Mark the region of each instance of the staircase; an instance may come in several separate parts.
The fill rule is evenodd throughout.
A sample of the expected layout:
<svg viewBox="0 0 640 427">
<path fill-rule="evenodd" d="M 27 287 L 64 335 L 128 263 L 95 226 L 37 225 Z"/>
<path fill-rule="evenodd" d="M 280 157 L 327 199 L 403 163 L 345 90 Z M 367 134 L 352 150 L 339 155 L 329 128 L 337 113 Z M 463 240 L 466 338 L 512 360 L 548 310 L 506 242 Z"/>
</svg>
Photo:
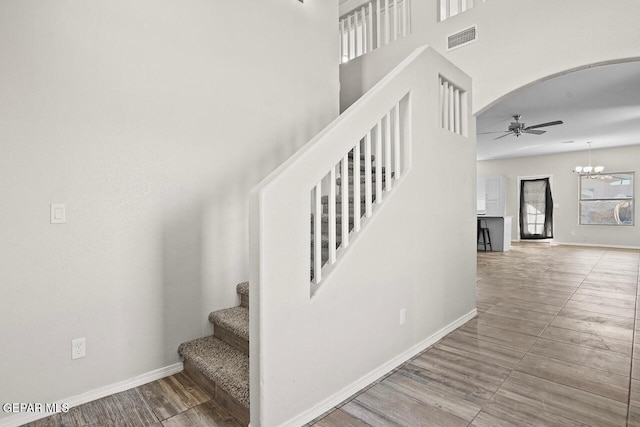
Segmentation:
<svg viewBox="0 0 640 427">
<path fill-rule="evenodd" d="M 245 426 L 249 424 L 249 285 L 247 281 L 237 285 L 236 290 L 240 297 L 241 305 L 236 307 L 215 311 L 208 316 L 214 328 L 214 335 L 183 343 L 179 347 L 178 352 L 184 359 L 184 370 L 187 375 L 210 394 L 216 402 L 225 409 L 241 424 Z"/>
<path fill-rule="evenodd" d="M 214 335 L 201 338 L 181 344 L 177 352 L 183 357 L 185 373 L 208 392 L 218 404 L 224 408 L 242 425 L 249 425 L 249 285 L 247 281 L 237 285 L 236 290 L 240 297 L 240 306 L 214 311 L 209 316 L 209 320 L 213 325 Z M 329 198 L 325 195 L 322 199 L 322 252 L 323 264 L 327 262 L 329 241 L 328 233 L 329 209 Z M 354 177 L 350 175 L 348 180 L 344 180 L 340 176 L 336 181 L 336 212 L 342 212 L 342 192 L 348 190 L 353 195 Z M 361 216 L 365 216 L 365 161 L 362 155 L 360 165 L 363 173 L 359 184 L 361 196 L 360 205 Z M 342 242 L 342 215 L 336 215 L 336 246 L 340 246 Z M 375 160 L 372 155 L 371 159 L 372 165 L 372 201 L 376 201 Z M 349 201 L 349 230 L 353 230 L 354 220 L 354 201 L 352 196 Z M 314 236 L 313 231 L 314 214 L 311 214 L 311 260 L 313 261 Z M 353 155 L 349 156 L 349 169 L 353 170 Z M 382 168 L 383 180 L 384 184 L 384 168 Z M 311 267 L 311 275 L 313 278 L 313 267 Z"/>
<path fill-rule="evenodd" d="M 418 47 L 325 128 L 252 189 L 249 198 L 249 281 L 259 290 L 260 299 L 251 301 L 262 320 L 251 328 L 262 338 L 251 343 L 251 378 L 262 379 L 251 384 L 252 424 L 300 426 L 340 403 L 353 389 L 363 387 L 398 359 L 388 359 L 388 354 L 407 356 L 439 333 L 443 321 L 456 322 L 456 315 L 469 307 L 469 298 L 454 298 L 459 293 L 466 296 L 473 284 L 473 271 L 450 261 L 452 250 L 471 265 L 475 254 L 466 245 L 461 252 L 450 243 L 447 251 L 433 251 L 433 246 L 420 237 L 432 232 L 428 224 L 441 216 L 420 192 L 428 193 L 440 203 L 458 206 L 461 199 L 449 188 L 432 187 L 435 178 L 451 175 L 463 194 L 470 192 L 467 184 L 475 181 L 473 137 L 476 125 L 470 112 L 471 79 L 429 46 Z M 472 207 L 464 203 L 461 209 L 444 216 L 459 241 L 467 243 L 474 230 L 467 216 Z M 409 304 L 420 321 L 407 329 L 391 329 L 393 311 Z M 379 341 L 380 334 L 366 334 L 372 330 L 380 330 L 388 341 L 394 343 L 392 353 L 366 352 Z M 456 310 L 434 319 L 424 313 L 439 312 L 443 300 L 432 295 L 443 295 Z M 344 373 L 340 382 L 327 380 L 327 373 L 337 370 Z M 432 270 L 437 273 L 426 285 L 420 278 Z M 324 345 L 328 337 L 344 351 L 335 352 L 335 346 Z M 392 312 L 381 316 L 382 304 Z M 425 263 L 425 255 L 434 255 Z M 369 366 L 380 366 L 372 372 Z"/>
</svg>

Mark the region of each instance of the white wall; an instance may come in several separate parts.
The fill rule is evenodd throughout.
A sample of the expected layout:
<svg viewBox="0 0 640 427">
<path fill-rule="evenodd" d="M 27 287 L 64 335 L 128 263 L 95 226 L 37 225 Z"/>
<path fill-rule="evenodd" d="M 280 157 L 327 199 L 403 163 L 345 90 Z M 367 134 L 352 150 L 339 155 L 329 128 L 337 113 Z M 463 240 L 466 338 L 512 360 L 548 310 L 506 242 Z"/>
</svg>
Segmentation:
<svg viewBox="0 0 640 427">
<path fill-rule="evenodd" d="M 99 2 L 8 0 L 0 1 L 0 361 L 0 402 L 50 402 L 100 387 L 178 362 L 177 344 L 211 332 L 206 319 L 209 311 L 236 304 L 235 283 L 248 279 L 247 204 L 250 189 L 333 118 L 338 111 L 337 1 L 218 1 L 116 0 Z M 67 225 L 49 225 L 49 203 L 66 203 Z M 87 357 L 70 361 L 71 338 L 86 337 Z"/>
<path fill-rule="evenodd" d="M 251 422 L 253 426 L 299 426 L 319 415 L 433 342 L 439 331 L 474 314 L 476 263 L 475 120 L 471 117 L 468 138 L 440 129 L 438 107 L 439 73 L 461 88 L 470 89 L 470 78 L 431 49 L 423 49 L 382 82 L 256 188 L 251 201 L 251 255 L 256 262 L 251 265 Z M 309 235 L 310 189 L 410 90 L 409 110 L 413 120 L 405 126 L 403 134 L 411 136 L 411 167 L 375 207 L 372 217 L 366 219 L 328 275 L 325 268 L 319 288 L 311 297 L 309 280 L 310 256 Z M 406 311 L 406 325 L 399 326 L 399 314 L 403 307 Z"/>
<path fill-rule="evenodd" d="M 474 112 L 479 112 L 503 96 L 521 87 L 559 73 L 601 62 L 639 57 L 640 28 L 637 24 L 637 18 L 640 14 L 640 1 L 605 2 L 598 0 L 528 0 L 524 1 L 492 0 L 442 22 L 437 22 L 437 1 L 413 1 L 411 5 L 413 34 L 407 38 L 341 65 L 341 109 L 347 107 L 419 45 L 428 44 L 438 51 L 473 78 Z M 474 24 L 478 25 L 478 41 L 446 53 L 446 37 Z"/>
<path fill-rule="evenodd" d="M 517 177 L 545 175 L 551 176 L 553 202 L 559 206 L 554 209 L 554 242 L 578 244 L 624 246 L 640 248 L 640 220 L 638 206 L 640 168 L 638 162 L 640 158 L 640 145 L 634 146 L 608 149 L 592 150 L 593 164 L 602 164 L 610 172 L 636 172 L 635 193 L 635 225 L 622 227 L 590 225 L 579 225 L 579 176 L 571 171 L 578 164 L 584 164 L 589 157 L 586 151 L 552 155 L 481 161 L 477 162 L 478 176 L 503 175 L 507 177 L 507 215 L 513 215 L 512 240 L 518 240 L 517 228 L 518 214 Z"/>
</svg>

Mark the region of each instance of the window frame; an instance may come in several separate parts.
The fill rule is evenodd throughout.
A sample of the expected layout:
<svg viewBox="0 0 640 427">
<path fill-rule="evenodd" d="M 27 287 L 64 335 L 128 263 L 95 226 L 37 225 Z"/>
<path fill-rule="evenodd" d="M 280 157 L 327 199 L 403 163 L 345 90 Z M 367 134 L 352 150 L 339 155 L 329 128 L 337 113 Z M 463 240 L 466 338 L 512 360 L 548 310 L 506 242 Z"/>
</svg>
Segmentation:
<svg viewBox="0 0 640 427">
<path fill-rule="evenodd" d="M 610 172 L 598 174 L 580 174 L 578 178 L 578 224 L 588 226 L 592 225 L 599 226 L 609 226 L 624 227 L 635 226 L 635 191 L 635 171 L 627 171 L 623 172 Z M 615 174 L 627 175 L 631 176 L 631 198 L 617 198 L 613 197 L 607 198 L 583 198 L 583 190 L 582 186 L 584 178 L 591 179 L 600 175 L 617 175 Z M 616 201 L 620 202 L 627 201 L 631 201 L 631 223 L 613 223 L 583 222 L 583 217 L 582 213 L 583 207 L 583 202 L 614 202 Z"/>
</svg>

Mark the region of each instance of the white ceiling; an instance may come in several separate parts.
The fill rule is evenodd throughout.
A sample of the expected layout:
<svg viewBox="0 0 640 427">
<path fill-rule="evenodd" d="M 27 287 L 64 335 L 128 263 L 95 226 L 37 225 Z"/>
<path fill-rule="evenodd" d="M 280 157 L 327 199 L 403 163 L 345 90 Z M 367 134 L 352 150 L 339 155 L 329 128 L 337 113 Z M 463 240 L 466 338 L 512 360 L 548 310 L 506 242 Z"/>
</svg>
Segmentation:
<svg viewBox="0 0 640 427">
<path fill-rule="evenodd" d="M 514 114 L 522 115 L 521 121 L 528 126 L 562 119 L 564 124 L 540 129 L 548 131 L 542 135 L 525 134 L 517 138 L 511 135 L 494 141 L 501 133 L 477 136 L 477 159 L 481 160 L 549 154 L 588 149 L 587 141 L 592 141 L 592 149 L 640 144 L 640 61 L 594 67 L 574 72 L 535 84 L 511 94 L 477 116 L 477 133 L 507 130 Z"/>
</svg>

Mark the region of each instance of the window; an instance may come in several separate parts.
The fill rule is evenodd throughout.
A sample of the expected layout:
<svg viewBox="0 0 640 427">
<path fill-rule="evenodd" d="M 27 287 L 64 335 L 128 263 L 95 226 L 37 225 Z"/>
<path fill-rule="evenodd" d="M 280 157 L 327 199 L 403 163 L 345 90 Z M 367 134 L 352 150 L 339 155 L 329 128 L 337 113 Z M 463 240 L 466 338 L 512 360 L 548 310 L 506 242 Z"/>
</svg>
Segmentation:
<svg viewBox="0 0 640 427">
<path fill-rule="evenodd" d="M 580 224 L 585 225 L 634 225 L 634 173 L 609 173 L 611 174 L 580 175 Z"/>
</svg>

